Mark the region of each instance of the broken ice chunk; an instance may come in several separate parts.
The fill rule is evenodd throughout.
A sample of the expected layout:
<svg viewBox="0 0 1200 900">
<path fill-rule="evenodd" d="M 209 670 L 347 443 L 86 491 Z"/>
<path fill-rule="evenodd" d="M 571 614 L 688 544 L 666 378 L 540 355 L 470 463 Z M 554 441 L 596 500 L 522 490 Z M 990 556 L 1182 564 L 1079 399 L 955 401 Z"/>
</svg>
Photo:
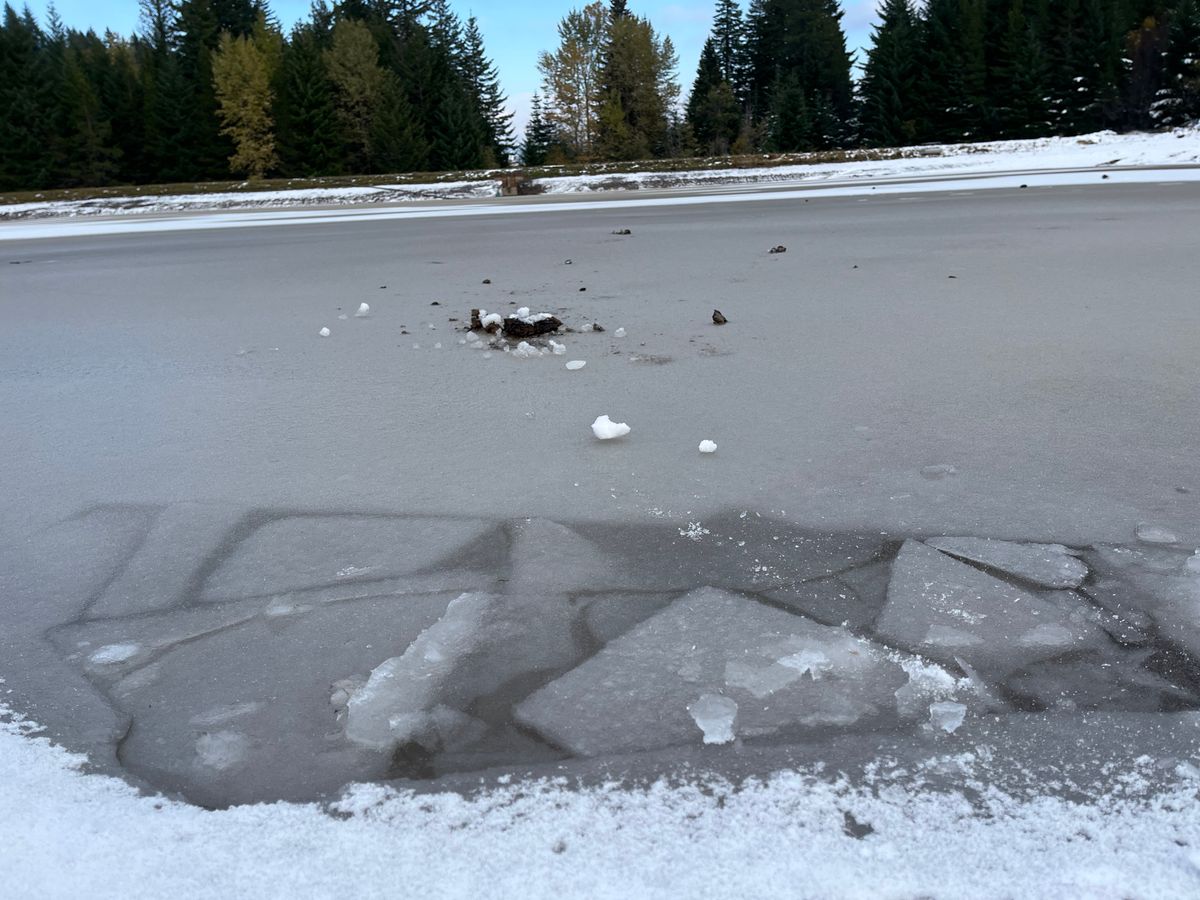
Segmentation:
<svg viewBox="0 0 1200 900">
<path fill-rule="evenodd" d="M 1135 534 L 1138 540 L 1145 543 L 1158 544 L 1174 544 L 1179 542 L 1178 536 L 1172 531 L 1165 527 L 1147 523 L 1140 523 L 1135 530 Z"/>
<path fill-rule="evenodd" d="M 960 562 L 915 540 L 905 542 L 893 565 L 886 604 L 876 623 L 876 632 L 886 640 L 946 664 L 953 664 L 959 656 L 988 676 L 1003 675 L 1036 661 L 1072 650 L 1082 650 L 1107 643 L 1108 637 L 1084 615 L 1072 615 L 1084 607 L 1083 599 L 1071 594 L 1052 603 Z"/>
<path fill-rule="evenodd" d="M 565 368 L 571 371 L 576 371 L 586 367 L 586 361 L 580 360 L 573 360 L 566 363 Z"/>
<path fill-rule="evenodd" d="M 600 440 L 609 440 L 622 437 L 631 433 L 631 428 L 625 423 L 612 422 L 608 415 L 600 415 L 592 424 L 591 428 L 596 438 Z"/>
<path fill-rule="evenodd" d="M 567 349 L 565 344 L 560 343 L 550 340 L 549 345 L 551 350 L 554 355 L 564 355 Z"/>
<path fill-rule="evenodd" d="M 199 767 L 224 772 L 236 766 L 244 760 L 249 749 L 249 741 L 245 735 L 235 731 L 220 731 L 201 735 L 196 742 L 196 762 Z"/>
<path fill-rule="evenodd" d="M 963 704 L 951 701 L 941 701 L 931 704 L 929 708 L 930 720 L 930 728 L 940 729 L 948 733 L 953 733 L 962 725 L 968 708 Z"/>
<path fill-rule="evenodd" d="M 543 355 L 543 351 L 525 341 L 521 341 L 515 350 L 512 351 L 512 355 L 517 358 L 523 359 L 536 358 Z"/>
<path fill-rule="evenodd" d="M 531 312 L 529 307 L 519 307 L 516 312 L 516 316 L 520 318 L 525 318 L 530 316 Z"/>
<path fill-rule="evenodd" d="M 94 651 L 89 655 L 88 660 L 91 664 L 99 666 L 112 666 L 127 662 L 135 657 L 142 649 L 139 644 L 129 643 L 106 645 Z"/>
<path fill-rule="evenodd" d="M 366 317 L 370 315 L 370 307 L 368 303 L 362 301 L 355 314 L 356 317 Z"/>
<path fill-rule="evenodd" d="M 716 452 L 717 446 L 715 442 L 706 439 L 700 442 L 699 447 L 699 452 L 705 454 L 711 454 Z"/>
<path fill-rule="evenodd" d="M 619 327 L 614 331 L 614 336 L 618 338 L 622 338 L 626 336 L 626 331 L 624 327 Z"/>
<path fill-rule="evenodd" d="M 318 333 L 320 337 L 329 337 L 332 333 L 328 327 L 322 327 Z"/>
<path fill-rule="evenodd" d="M 984 565 L 1048 588 L 1074 588 L 1082 584 L 1088 574 L 1088 567 L 1067 548 L 1056 544 L 1026 544 L 983 538 L 961 537 L 929 538 L 926 543 L 950 555 Z"/>
<path fill-rule="evenodd" d="M 703 733 L 703 743 L 708 744 L 722 744 L 732 742 L 735 738 L 738 704 L 733 700 L 725 696 L 712 694 L 704 694 L 687 706 L 688 712 Z"/>
</svg>

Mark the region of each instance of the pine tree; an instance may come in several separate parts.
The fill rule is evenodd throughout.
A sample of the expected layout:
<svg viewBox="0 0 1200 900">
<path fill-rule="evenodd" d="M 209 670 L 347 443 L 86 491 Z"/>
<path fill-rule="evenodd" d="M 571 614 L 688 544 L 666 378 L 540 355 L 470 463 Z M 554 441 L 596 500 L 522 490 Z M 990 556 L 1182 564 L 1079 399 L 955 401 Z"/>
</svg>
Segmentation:
<svg viewBox="0 0 1200 900">
<path fill-rule="evenodd" d="M 500 86 L 499 76 L 492 61 L 486 57 L 482 36 L 476 17 L 470 16 L 464 32 L 464 49 L 461 67 L 463 77 L 478 114 L 486 124 L 487 132 L 486 143 L 492 160 L 488 165 L 508 165 L 515 141 L 512 123 L 513 116 L 506 108 L 507 100 Z"/>
<path fill-rule="evenodd" d="M 916 91 L 918 43 L 915 13 L 909 0 L 887 0 L 880 11 L 880 21 L 875 27 L 860 89 L 863 102 L 863 136 L 866 143 L 873 146 L 899 146 L 915 142 L 917 131 Z"/>
<path fill-rule="evenodd" d="M 366 171 L 370 168 L 372 124 L 383 90 L 386 72 L 378 63 L 379 50 L 369 27 L 360 20 L 343 19 L 334 28 L 331 47 L 322 54 L 326 69 L 334 90 L 334 106 L 345 146 L 348 169 L 352 171 Z"/>
<path fill-rule="evenodd" d="M 736 0 L 717 0 L 710 40 L 713 40 L 721 76 L 739 96 L 743 93 L 745 76 L 746 28 L 741 9 Z"/>
<path fill-rule="evenodd" d="M 54 179 L 48 150 L 54 138 L 46 115 L 55 100 L 48 87 L 45 36 L 27 9 L 19 16 L 7 2 L 4 7 L 4 22 L 0 34 L 0 190 L 27 190 L 52 186 Z"/>
<path fill-rule="evenodd" d="M 276 107 L 278 150 L 284 174 L 310 176 L 340 174 L 343 170 L 342 152 L 338 134 L 338 123 L 333 100 L 334 89 L 323 64 L 321 36 L 313 24 L 296 26 L 282 57 Z"/>
<path fill-rule="evenodd" d="M 716 155 L 728 153 L 741 128 L 742 111 L 732 85 L 724 76 L 715 40 L 711 36 L 704 45 L 696 76 L 686 110 L 686 120 L 691 129 L 691 136 L 700 152 L 707 155 Z"/>
<path fill-rule="evenodd" d="M 1000 136 L 1007 138 L 1031 137 L 1047 133 L 1051 126 L 1048 67 L 1033 23 L 1026 17 L 1023 0 L 1014 0 L 1007 14 L 1007 27 L 1000 55 L 996 63 L 1003 87 L 992 92 L 997 112 Z"/>
<path fill-rule="evenodd" d="M 1167 126 L 1183 125 L 1200 118 L 1200 3 L 1195 0 L 1181 0 L 1168 14 L 1168 44 L 1163 63 L 1163 83 L 1151 108 L 1151 114 L 1155 124 Z"/>
<path fill-rule="evenodd" d="M 430 150 L 420 123 L 416 119 L 403 88 L 394 73 L 386 72 L 380 92 L 377 109 L 371 121 L 369 162 L 372 172 L 389 173 L 421 171 L 428 168 Z"/>
<path fill-rule="evenodd" d="M 485 128 L 470 99 L 457 81 L 451 80 L 444 84 L 436 119 L 436 139 L 431 149 L 432 162 L 436 169 L 457 170 L 480 168 L 483 162 L 483 152 L 487 138 Z"/>
<path fill-rule="evenodd" d="M 540 93 L 535 92 L 532 99 L 530 117 L 526 126 L 525 135 L 521 150 L 521 163 L 526 166 L 544 166 L 554 138 L 552 128 L 543 115 L 542 102 Z"/>
<path fill-rule="evenodd" d="M 596 1 L 580 10 L 572 10 L 558 24 L 559 46 L 553 54 L 545 52 L 539 55 L 538 66 L 542 78 L 543 114 L 557 135 L 557 143 L 571 154 L 585 159 L 591 157 L 596 142 L 601 103 L 600 76 L 608 28 L 608 14 L 602 3 Z"/>
<path fill-rule="evenodd" d="M 635 159 L 663 155 L 667 149 L 670 111 L 678 97 L 679 89 L 673 78 L 677 60 L 670 38 L 659 38 L 648 20 L 626 13 L 609 22 L 609 33 L 604 61 L 600 74 L 601 111 L 597 142 L 600 156 L 610 159 Z"/>
</svg>

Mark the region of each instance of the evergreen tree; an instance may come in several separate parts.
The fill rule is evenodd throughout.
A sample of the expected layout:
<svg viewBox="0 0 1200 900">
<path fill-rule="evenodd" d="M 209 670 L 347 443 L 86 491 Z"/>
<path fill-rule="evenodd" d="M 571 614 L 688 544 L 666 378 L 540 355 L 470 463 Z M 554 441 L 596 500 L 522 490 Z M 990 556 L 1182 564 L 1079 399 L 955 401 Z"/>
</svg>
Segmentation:
<svg viewBox="0 0 1200 900">
<path fill-rule="evenodd" d="M 486 56 L 482 35 L 475 17 L 471 16 L 464 31 L 463 54 L 460 68 L 478 115 L 486 125 L 486 144 L 491 160 L 484 163 L 488 165 L 507 165 L 515 143 L 512 125 L 513 116 L 506 108 L 507 100 L 500 86 L 499 76 L 492 61 Z"/>
<path fill-rule="evenodd" d="M 880 21 L 873 30 L 872 45 L 865 68 L 861 86 L 863 106 L 863 138 L 870 146 L 900 146 L 914 142 L 917 134 L 916 85 L 917 78 L 918 38 L 915 13 L 909 0 L 886 0 L 880 12 Z"/>
<path fill-rule="evenodd" d="M 51 146 L 53 135 L 47 115 L 55 100 L 48 89 L 46 45 L 45 36 L 27 9 L 19 16 L 7 2 L 4 7 L 4 23 L 0 35 L 0 190 L 28 190 L 51 186 L 55 182 L 47 149 Z"/>
<path fill-rule="evenodd" d="M 739 94 L 743 91 L 745 74 L 746 28 L 741 9 L 736 0 L 717 0 L 711 36 L 718 61 L 721 77 Z"/>
<path fill-rule="evenodd" d="M 277 70 L 281 43 L 279 34 L 267 24 L 265 16 L 261 15 L 252 35 L 235 37 L 228 30 L 222 33 L 212 61 L 214 88 L 219 105 L 218 113 L 222 124 L 221 133 L 232 138 L 234 150 L 229 159 L 230 171 L 259 179 L 278 165 L 274 122 L 271 111 L 274 95 L 272 85 Z"/>
<path fill-rule="evenodd" d="M 553 131 L 543 114 L 541 95 L 535 91 L 532 99 L 530 117 L 526 126 L 525 135 L 521 150 L 521 163 L 526 166 L 539 166 L 545 164 L 553 141 Z"/>
<path fill-rule="evenodd" d="M 715 38 L 710 37 L 704 45 L 696 77 L 686 109 L 686 120 L 691 130 L 691 137 L 701 154 L 715 155 L 728 153 L 741 128 L 742 112 L 732 85 L 724 76 Z"/>
<path fill-rule="evenodd" d="M 555 132 L 557 143 L 573 155 L 587 159 L 592 156 L 599 128 L 599 112 L 603 101 L 600 83 L 602 61 L 608 33 L 608 14 L 602 3 L 596 1 L 580 10 L 571 10 L 558 24 L 559 46 L 553 54 L 545 52 L 539 55 L 538 66 L 543 82 L 543 114 Z"/>
<path fill-rule="evenodd" d="M 1157 125 L 1173 126 L 1185 124 L 1200 118 L 1200 3 L 1195 0 L 1181 0 L 1170 12 L 1168 20 L 1168 43 L 1163 62 L 1163 82 L 1151 110 L 1152 119 Z"/>
<path fill-rule="evenodd" d="M 677 60 L 670 38 L 659 38 L 648 20 L 625 13 L 609 22 L 609 33 L 603 66 L 600 73 L 601 108 L 598 147 L 600 155 L 609 159 L 635 159 L 663 155 L 667 149 L 670 111 L 680 91 L 674 79 Z"/>
<path fill-rule="evenodd" d="M 372 172 L 387 173 L 420 171 L 429 167 L 429 147 L 420 123 L 416 119 L 403 88 L 394 73 L 386 72 L 381 88 L 377 109 L 372 119 L 370 133 L 370 164 Z"/>
<path fill-rule="evenodd" d="M 333 98 L 334 89 L 322 60 L 322 39 L 315 25 L 297 25 L 283 54 L 277 92 L 276 113 L 279 157 L 284 174 L 308 176 L 340 174 L 344 170 Z"/>
<path fill-rule="evenodd" d="M 1025 15 L 1024 0 L 1014 0 L 1007 14 L 1007 25 L 1001 53 L 997 62 L 1002 88 L 994 92 L 1000 136 L 1007 138 L 1029 137 L 1046 134 L 1050 128 L 1049 78 L 1048 67 L 1035 26 Z"/>
<path fill-rule="evenodd" d="M 345 147 L 348 167 L 353 171 L 369 171 L 371 163 L 372 123 L 381 100 L 387 72 L 378 64 L 379 51 L 370 28 L 361 20 L 343 19 L 334 28 L 330 48 L 323 53 L 326 71 L 334 89 L 334 106 Z"/>
<path fill-rule="evenodd" d="M 435 121 L 436 138 L 431 149 L 433 167 L 440 170 L 461 170 L 482 167 L 487 137 L 485 127 L 472 102 L 458 81 L 452 79 L 444 83 Z"/>
</svg>

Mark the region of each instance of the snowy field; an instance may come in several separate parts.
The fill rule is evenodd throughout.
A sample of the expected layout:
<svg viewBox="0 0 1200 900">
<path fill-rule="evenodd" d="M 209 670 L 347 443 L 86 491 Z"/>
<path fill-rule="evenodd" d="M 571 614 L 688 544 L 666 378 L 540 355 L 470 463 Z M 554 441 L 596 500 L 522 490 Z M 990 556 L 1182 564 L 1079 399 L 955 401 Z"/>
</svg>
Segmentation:
<svg viewBox="0 0 1200 900">
<path fill-rule="evenodd" d="M 1153 134 L 1104 132 L 1075 137 L 952 145 L 936 145 L 906 149 L 900 159 L 746 168 L 712 168 L 674 172 L 640 172 L 535 178 L 535 188 L 545 194 L 560 195 L 599 191 L 728 189 L 733 186 L 838 186 L 846 193 L 874 190 L 869 182 L 919 179 L 933 182 L 928 189 L 948 189 L 957 178 L 1075 169 L 1119 171 L 1130 167 L 1200 166 L 1200 126 Z M 421 200 L 482 200 L 500 195 L 500 181 L 484 178 L 472 181 L 405 185 L 108 198 L 76 201 L 34 202 L 0 205 L 0 220 L 172 213 L 209 210 L 268 209 L 316 206 L 354 206 L 402 203 Z M 1192 179 L 1196 173 L 1183 170 L 1174 177 Z M 1013 179 L 997 181 L 994 186 L 1009 186 Z M 1041 180 L 1044 184 L 1062 184 L 1063 180 Z"/>
<path fill-rule="evenodd" d="M 396 895 L 539 897 L 1191 897 L 1200 892 L 1200 460 L 1195 398 L 1200 187 L 1170 172 L 1090 171 L 1038 190 L 1037 174 L 993 175 L 932 192 L 746 191 L 679 197 L 445 205 L 382 218 L 351 209 L 140 217 L 6 223 L 0 329 L 0 455 L 7 466 L 0 538 L 0 881 L 17 896 Z M 263 222 L 240 232 L 186 224 L 226 216 Z"/>
</svg>

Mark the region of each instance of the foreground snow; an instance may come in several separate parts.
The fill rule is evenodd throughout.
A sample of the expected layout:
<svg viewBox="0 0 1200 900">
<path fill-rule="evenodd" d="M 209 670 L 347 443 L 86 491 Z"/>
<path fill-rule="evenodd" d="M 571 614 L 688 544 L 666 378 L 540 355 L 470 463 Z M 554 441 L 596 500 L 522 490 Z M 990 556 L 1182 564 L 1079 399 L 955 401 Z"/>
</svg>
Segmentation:
<svg viewBox="0 0 1200 900">
<path fill-rule="evenodd" d="M 279 803 L 211 812 L 135 792 L 117 779 L 79 773 L 84 760 L 27 733 L 36 729 L 0 705 L 9 722 L 0 725 L 0 840 L 6 849 L 0 875 L 10 895 L 51 897 L 230 896 L 433 896 L 554 897 L 822 897 L 867 895 L 969 897 L 1005 896 L 1182 897 L 1200 892 L 1200 808 L 1197 772 L 1187 772 L 1174 790 L 1141 800 L 1135 790 L 1092 807 L 1049 797 L 1020 799 L 986 788 L 981 809 L 954 794 L 913 794 L 883 781 L 865 789 L 791 772 L 735 790 L 723 783 L 627 790 L 607 786 L 568 791 L 562 780 L 493 790 L 468 799 L 448 794 L 418 796 L 377 786 L 357 786 L 330 808 Z M 944 762 L 969 769 L 976 763 L 969 754 Z M 1129 772 L 1127 784 L 1138 785 L 1143 773 Z"/>
<path fill-rule="evenodd" d="M 1119 134 L 1108 132 L 1079 136 L 968 144 L 929 145 L 902 149 L 900 158 L 746 168 L 698 168 L 690 171 L 613 173 L 535 178 L 536 192 L 555 195 L 597 191 L 657 189 L 693 189 L 717 186 L 817 185 L 865 180 L 969 176 L 1062 169 L 1200 165 L 1200 125 L 1168 132 Z M 493 177 L 476 180 L 396 185 L 102 198 L 89 200 L 38 202 L 0 205 L 0 220 L 188 212 L 207 210 L 268 209 L 320 206 L 353 206 L 403 203 L 418 200 L 480 200 L 499 196 L 502 184 Z M 710 166 L 724 166 L 724 159 L 713 160 Z"/>
</svg>

